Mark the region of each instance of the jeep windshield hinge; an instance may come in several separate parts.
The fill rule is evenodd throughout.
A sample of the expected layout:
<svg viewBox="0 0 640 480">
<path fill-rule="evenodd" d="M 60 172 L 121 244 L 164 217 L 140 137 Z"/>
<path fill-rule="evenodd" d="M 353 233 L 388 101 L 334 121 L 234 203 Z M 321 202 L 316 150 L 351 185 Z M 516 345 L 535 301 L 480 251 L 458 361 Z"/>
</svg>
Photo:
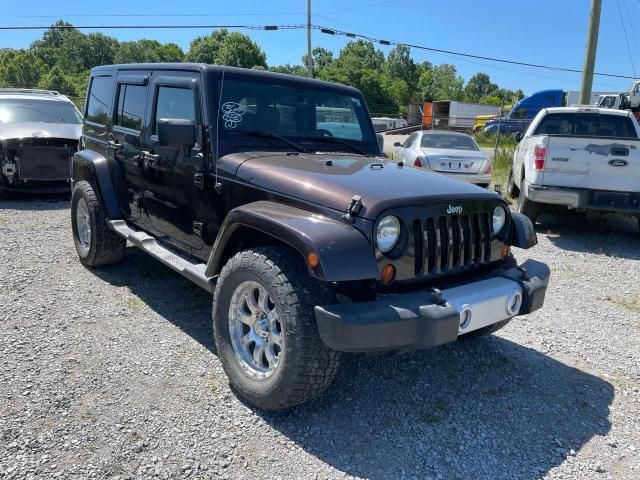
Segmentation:
<svg viewBox="0 0 640 480">
<path fill-rule="evenodd" d="M 359 195 L 354 195 L 351 200 L 350 204 L 347 208 L 346 213 L 341 218 L 348 223 L 354 223 L 357 216 L 361 210 L 363 206 L 362 197 Z"/>
</svg>

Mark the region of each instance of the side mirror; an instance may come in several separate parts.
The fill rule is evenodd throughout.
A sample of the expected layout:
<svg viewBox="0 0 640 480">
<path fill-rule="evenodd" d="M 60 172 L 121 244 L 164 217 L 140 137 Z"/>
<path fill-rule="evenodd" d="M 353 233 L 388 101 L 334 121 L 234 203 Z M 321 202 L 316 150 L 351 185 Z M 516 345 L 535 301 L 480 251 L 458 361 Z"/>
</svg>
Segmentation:
<svg viewBox="0 0 640 480">
<path fill-rule="evenodd" d="M 196 134 L 194 122 L 182 119 L 159 119 L 157 123 L 158 144 L 162 147 L 192 147 L 195 143 Z"/>
<path fill-rule="evenodd" d="M 399 142 L 396 142 L 392 145 L 395 147 L 400 147 L 403 145 Z"/>
<path fill-rule="evenodd" d="M 523 132 L 518 132 L 515 134 L 515 138 L 516 142 L 520 142 L 523 136 Z"/>
<path fill-rule="evenodd" d="M 380 149 L 381 152 L 384 152 L 384 137 L 382 134 L 378 133 L 376 135 L 377 139 Z"/>
</svg>

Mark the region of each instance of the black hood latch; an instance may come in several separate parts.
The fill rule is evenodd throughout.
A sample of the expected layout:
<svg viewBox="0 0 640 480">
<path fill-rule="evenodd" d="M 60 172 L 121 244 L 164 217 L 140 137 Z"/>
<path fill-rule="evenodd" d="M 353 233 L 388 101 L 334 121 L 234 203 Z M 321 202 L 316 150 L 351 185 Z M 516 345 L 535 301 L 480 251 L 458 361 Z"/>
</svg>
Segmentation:
<svg viewBox="0 0 640 480">
<path fill-rule="evenodd" d="M 361 210 L 363 206 L 362 197 L 359 195 L 354 195 L 351 200 L 350 204 L 347 208 L 346 213 L 342 215 L 342 219 L 346 222 L 351 224 L 355 222 L 355 219 Z"/>
</svg>

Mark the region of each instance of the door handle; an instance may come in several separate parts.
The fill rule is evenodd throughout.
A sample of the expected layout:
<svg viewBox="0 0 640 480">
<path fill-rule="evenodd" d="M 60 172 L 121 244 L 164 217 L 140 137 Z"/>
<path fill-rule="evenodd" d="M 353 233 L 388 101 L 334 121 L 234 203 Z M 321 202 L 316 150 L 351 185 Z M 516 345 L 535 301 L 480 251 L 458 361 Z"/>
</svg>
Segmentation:
<svg viewBox="0 0 640 480">
<path fill-rule="evenodd" d="M 141 151 L 144 162 L 145 167 L 152 167 L 157 163 L 160 158 L 160 156 L 147 151 Z"/>
</svg>

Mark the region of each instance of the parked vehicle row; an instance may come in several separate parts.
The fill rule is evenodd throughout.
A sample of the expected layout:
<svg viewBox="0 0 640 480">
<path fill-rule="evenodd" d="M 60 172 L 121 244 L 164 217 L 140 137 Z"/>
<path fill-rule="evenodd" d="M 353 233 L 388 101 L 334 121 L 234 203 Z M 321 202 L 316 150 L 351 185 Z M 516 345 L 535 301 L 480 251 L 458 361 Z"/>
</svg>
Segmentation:
<svg viewBox="0 0 640 480">
<path fill-rule="evenodd" d="M 0 93 L 0 191 L 23 190 L 31 192 L 70 192 L 70 159 L 77 150 L 81 131 L 82 116 L 71 100 L 53 91 L 29 89 L 15 89 L 1 88 Z"/>
<path fill-rule="evenodd" d="M 395 142 L 392 156 L 394 160 L 426 170 L 443 174 L 455 179 L 478 185 L 485 188 L 489 187 L 493 170 L 492 160 L 482 151 L 474 139 L 467 134 L 454 132 L 434 130 L 413 132 L 403 143 Z"/>
<path fill-rule="evenodd" d="M 618 213 L 640 217 L 640 129 L 632 113 L 628 111 L 590 107 L 545 108 L 535 118 L 520 140 L 516 150 L 507 188 L 509 195 L 519 196 L 518 210 L 535 222 L 539 214 L 551 205 L 559 205 L 578 210 L 593 210 Z"/>
</svg>

